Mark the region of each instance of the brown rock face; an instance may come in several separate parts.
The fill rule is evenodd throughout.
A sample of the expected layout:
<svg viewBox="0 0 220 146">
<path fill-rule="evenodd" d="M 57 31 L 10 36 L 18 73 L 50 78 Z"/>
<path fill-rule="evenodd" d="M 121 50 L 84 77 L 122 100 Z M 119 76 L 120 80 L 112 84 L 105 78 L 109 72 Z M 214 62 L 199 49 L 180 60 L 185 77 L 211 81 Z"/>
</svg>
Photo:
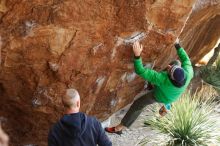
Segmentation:
<svg viewBox="0 0 220 146">
<path fill-rule="evenodd" d="M 61 97 L 66 88 L 76 88 L 81 95 L 82 103 L 81 111 L 96 116 L 102 120 L 107 118 L 114 112 L 121 108 L 132 101 L 135 95 L 143 89 L 143 80 L 136 76 L 133 69 L 131 44 L 136 40 L 141 40 L 144 46 L 143 57 L 144 63 L 150 62 L 155 64 L 157 70 L 163 69 L 170 61 L 176 57 L 176 53 L 173 44 L 177 36 L 179 36 L 182 30 L 181 38 L 194 62 L 201 58 L 205 53 L 209 51 L 216 41 L 219 36 L 219 1 L 206 0 L 209 2 L 193 8 L 193 14 L 189 17 L 195 0 L 174 1 L 174 0 L 159 1 L 153 0 L 62 0 L 34 0 L 30 1 L 24 0 L 0 0 L 0 105 L 0 115 L 5 122 L 5 126 L 10 137 L 11 144 L 16 145 L 25 145 L 29 144 L 46 145 L 47 133 L 50 126 L 54 122 L 61 116 L 62 110 Z M 205 1 L 200 0 L 197 3 Z"/>
<path fill-rule="evenodd" d="M 218 0 L 198 0 L 195 5 L 189 18 L 182 32 L 180 37 L 183 42 L 184 47 L 187 48 L 188 51 L 192 61 L 197 62 L 211 50 L 215 45 L 220 38 L 220 1 Z"/>
</svg>

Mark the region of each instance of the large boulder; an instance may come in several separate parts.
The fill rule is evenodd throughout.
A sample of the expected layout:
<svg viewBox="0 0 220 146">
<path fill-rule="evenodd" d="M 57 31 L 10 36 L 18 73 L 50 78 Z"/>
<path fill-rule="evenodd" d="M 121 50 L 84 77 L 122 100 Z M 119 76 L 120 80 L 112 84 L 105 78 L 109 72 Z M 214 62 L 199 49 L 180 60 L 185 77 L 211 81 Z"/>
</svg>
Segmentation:
<svg viewBox="0 0 220 146">
<path fill-rule="evenodd" d="M 13 0 L 0 0 L 0 100 L 0 115 L 6 122 L 6 126 L 12 143 L 22 145 L 31 144 L 42 145 L 46 145 L 47 132 L 52 123 L 56 121 L 62 114 L 63 108 L 61 102 L 61 97 L 66 88 L 75 88 L 79 91 L 82 100 L 81 111 L 97 117 L 101 120 L 108 118 L 114 112 L 131 102 L 136 95 L 143 89 L 144 81 L 137 76 L 134 72 L 133 63 L 133 57 L 131 45 L 134 41 L 139 40 L 144 45 L 143 60 L 145 64 L 149 63 L 154 64 L 157 71 L 164 69 L 169 62 L 177 56 L 173 44 L 179 35 L 186 50 L 194 62 L 198 60 L 213 47 L 216 42 L 219 32 L 219 1 L 209 0 L 198 0 L 197 4 L 193 9 L 193 6 L 196 0 L 186 0 L 182 1 L 170 0 L 163 1 L 149 0 L 67 0 L 63 1 L 57 0 L 34 0 L 30 1 L 24 0 L 17 1 Z"/>
</svg>

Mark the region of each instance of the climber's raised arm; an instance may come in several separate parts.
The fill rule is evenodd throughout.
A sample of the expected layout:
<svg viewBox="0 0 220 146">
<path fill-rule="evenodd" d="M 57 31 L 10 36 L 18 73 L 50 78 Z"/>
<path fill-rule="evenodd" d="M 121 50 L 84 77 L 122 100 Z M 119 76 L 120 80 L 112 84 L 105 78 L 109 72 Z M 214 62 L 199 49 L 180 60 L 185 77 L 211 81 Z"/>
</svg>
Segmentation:
<svg viewBox="0 0 220 146">
<path fill-rule="evenodd" d="M 193 77 L 193 69 L 192 64 L 189 57 L 183 47 L 182 48 L 180 44 L 178 40 L 178 38 L 174 45 L 177 51 L 177 55 L 178 55 L 182 64 L 183 65 L 181 65 L 184 70 L 188 73 L 191 78 Z"/>
<path fill-rule="evenodd" d="M 140 56 L 143 49 L 143 47 L 139 42 L 135 42 L 133 46 L 134 58 L 134 64 L 135 72 L 141 77 L 146 80 L 155 85 L 159 85 L 163 83 L 165 79 L 163 75 L 161 73 L 154 70 L 148 68 L 144 68 L 141 57 Z"/>
</svg>

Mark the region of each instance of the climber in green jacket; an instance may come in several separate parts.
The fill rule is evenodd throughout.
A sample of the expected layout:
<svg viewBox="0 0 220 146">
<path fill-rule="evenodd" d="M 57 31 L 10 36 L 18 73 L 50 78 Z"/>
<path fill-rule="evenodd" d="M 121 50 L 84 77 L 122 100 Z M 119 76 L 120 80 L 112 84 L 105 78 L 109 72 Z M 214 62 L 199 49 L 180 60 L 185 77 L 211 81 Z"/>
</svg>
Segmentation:
<svg viewBox="0 0 220 146">
<path fill-rule="evenodd" d="M 184 49 L 180 46 L 179 42 L 175 42 L 175 47 L 181 63 L 177 64 L 169 65 L 165 71 L 158 72 L 152 69 L 146 68 L 143 66 L 141 57 L 140 56 L 143 49 L 142 45 L 139 44 L 139 42 L 135 42 L 133 46 L 134 58 L 134 62 L 135 72 L 141 77 L 149 82 L 154 85 L 154 87 L 152 91 L 147 93 L 136 100 L 135 100 L 126 114 L 122 120 L 120 124 L 115 127 L 106 127 L 105 130 L 110 133 L 112 133 L 121 134 L 123 129 L 130 126 L 138 117 L 141 113 L 144 107 L 151 104 L 156 102 L 161 103 L 168 105 L 173 102 L 177 100 L 186 89 L 190 82 L 193 76 L 193 70 L 191 62 L 187 54 Z"/>
</svg>

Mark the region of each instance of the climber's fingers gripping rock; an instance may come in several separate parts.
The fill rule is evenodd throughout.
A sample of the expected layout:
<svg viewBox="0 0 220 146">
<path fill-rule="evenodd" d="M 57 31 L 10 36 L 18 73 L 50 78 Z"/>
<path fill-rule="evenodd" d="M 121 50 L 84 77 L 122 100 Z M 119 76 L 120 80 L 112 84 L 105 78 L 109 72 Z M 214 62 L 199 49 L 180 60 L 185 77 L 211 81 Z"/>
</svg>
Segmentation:
<svg viewBox="0 0 220 146">
<path fill-rule="evenodd" d="M 137 40 L 133 45 L 133 50 L 134 54 L 136 57 L 140 56 L 143 49 L 143 47 Z"/>
</svg>

